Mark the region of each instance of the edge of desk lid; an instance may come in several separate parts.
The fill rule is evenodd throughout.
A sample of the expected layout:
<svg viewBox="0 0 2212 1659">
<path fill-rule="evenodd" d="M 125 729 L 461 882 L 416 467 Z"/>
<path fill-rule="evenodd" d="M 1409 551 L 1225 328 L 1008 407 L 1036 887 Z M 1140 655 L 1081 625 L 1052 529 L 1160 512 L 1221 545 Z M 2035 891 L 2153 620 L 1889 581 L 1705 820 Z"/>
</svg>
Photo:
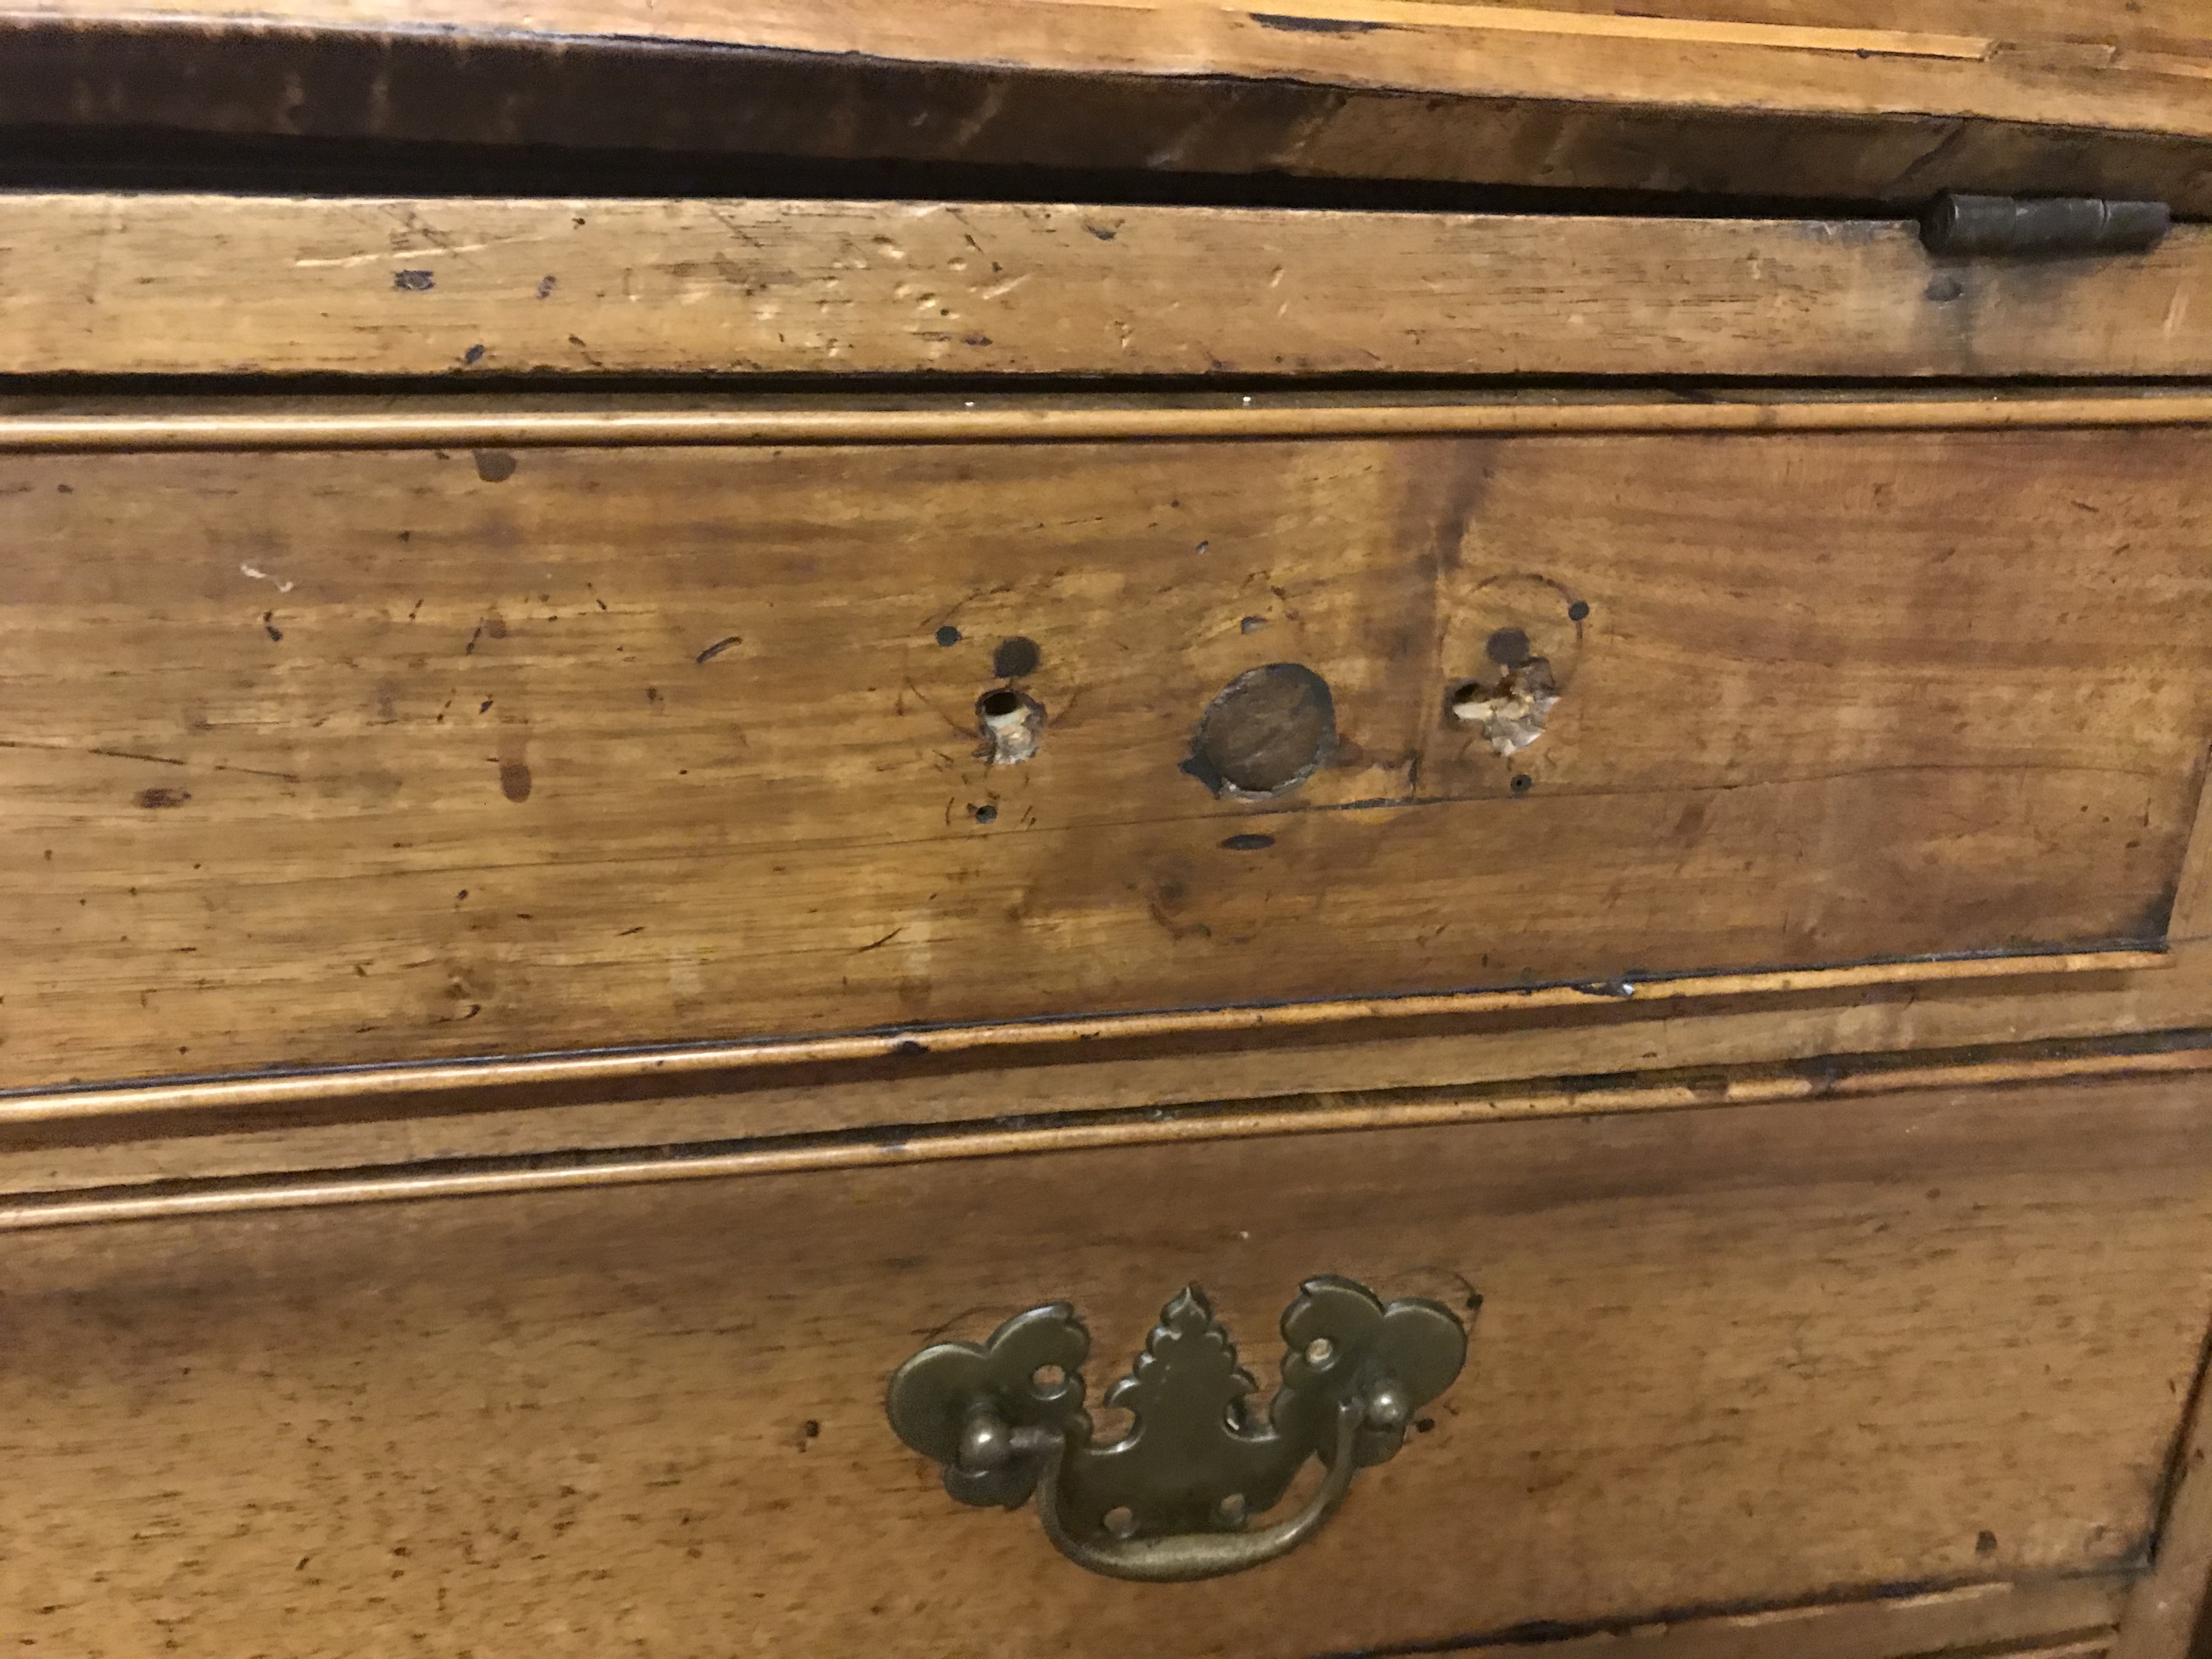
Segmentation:
<svg viewBox="0 0 2212 1659">
<path fill-rule="evenodd" d="M 2156 196 L 2189 211 L 2212 204 L 2212 44 L 2135 21 L 2088 42 L 1945 27 L 1940 13 L 1912 30 L 1735 23 L 1409 0 L 1284 0 L 1263 10 L 1195 0 L 842 0 L 823 4 L 487 0 L 442 12 L 403 0 L 276 0 L 230 9 L 185 1 L 52 0 L 0 12 L 13 73 L 0 94 L 0 124 L 471 144 L 1213 173 L 1436 179 L 1551 188 L 1686 191 L 1916 201 L 1941 188 Z"/>
</svg>

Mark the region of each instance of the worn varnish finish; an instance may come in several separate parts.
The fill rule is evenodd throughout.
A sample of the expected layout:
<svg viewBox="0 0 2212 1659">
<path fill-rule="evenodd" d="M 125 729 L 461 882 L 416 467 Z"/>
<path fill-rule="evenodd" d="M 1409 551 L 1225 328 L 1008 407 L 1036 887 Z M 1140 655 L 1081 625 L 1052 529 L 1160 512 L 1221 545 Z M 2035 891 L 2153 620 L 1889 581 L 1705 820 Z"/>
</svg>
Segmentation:
<svg viewBox="0 0 2212 1659">
<path fill-rule="evenodd" d="M 2188 834 L 2208 717 L 2195 431 L 1273 445 L 33 456 L 7 461 L 4 519 L 21 564 L 9 631 L 8 889 L 19 923 L 4 1012 L 9 1083 L 1398 992 L 2160 939 Z M 1254 665 L 1297 661 L 1328 678 L 1340 732 L 1328 767 L 1289 797 L 1218 801 L 1180 768 L 1206 700 Z M 1548 661 L 1565 694 L 1538 744 L 1506 761 L 1445 713 L 1445 697 L 1506 636 Z M 1047 711 L 1042 752 L 1019 767 L 981 763 L 974 708 L 1023 640 L 1037 660 L 1011 683 Z"/>
<path fill-rule="evenodd" d="M 2175 33 L 2131 19 L 2122 35 L 2081 41 L 2075 20 L 2054 30 L 2048 16 L 1961 12 L 1950 27 L 1923 9 L 1910 28 L 1869 28 L 1850 23 L 1635 17 L 1580 9 L 1433 3 L 1427 0 L 1285 0 L 1276 13 L 1176 0 L 1042 4 L 1034 0 L 955 0 L 922 9 L 882 0 L 806 5 L 769 0 L 734 7 L 678 0 L 647 6 L 632 0 L 477 0 L 463 12 L 418 0 L 275 0 L 235 19 L 374 33 L 432 23 L 459 34 L 653 39 L 807 54 L 855 54 L 890 63 L 991 65 L 1048 73 L 1274 79 L 1345 88 L 1686 109 L 1770 109 L 1805 115 L 1924 114 L 2212 137 L 2212 95 L 2203 84 L 2212 52 L 2195 17 Z M 120 13 L 105 0 L 48 0 L 13 9 L 19 21 L 94 32 L 125 21 L 209 26 L 223 16 L 181 0 L 151 0 Z M 2003 30 L 2011 39 L 1966 31 L 1972 25 Z"/>
<path fill-rule="evenodd" d="M 526 1631 L 542 1651 L 688 1650 L 699 1632 L 775 1653 L 838 1650 L 859 1626 L 881 1655 L 942 1653 L 1322 1651 L 1644 1615 L 1653 1607 L 1772 1607 L 1856 1588 L 2124 1571 L 2141 1559 L 2212 1293 L 2198 1241 L 2212 1217 L 2212 1151 L 2203 1085 L 2162 1081 L 1796 1105 L 1008 1158 L 993 1170 L 908 1169 L 132 1227 L 17 1240 L 0 1269 L 9 1360 L 0 1374 L 0 1447 L 16 1478 L 0 1582 L 10 1633 L 69 1656 L 247 1651 L 281 1612 L 298 1653 L 351 1652 L 368 1633 L 491 1650 Z M 1164 1296 L 1189 1278 L 1206 1285 L 1263 1369 L 1284 1287 L 1324 1267 L 1396 1288 L 1485 1297 L 1470 1368 L 1403 1458 L 1376 1472 L 1295 1565 L 1156 1592 L 1085 1577 L 1045 1547 L 1031 1516 L 959 1511 L 880 1420 L 883 1376 L 945 1321 L 965 1334 L 1044 1297 L 1069 1296 L 1093 1318 L 1095 1384 L 1128 1356 Z M 2079 1602 L 2050 1634 L 2089 1638 Z"/>
<path fill-rule="evenodd" d="M 74 129 L 198 134 L 213 142 L 269 136 L 473 144 L 613 168 L 614 188 L 681 194 L 787 190 L 787 170 L 742 158 L 801 156 L 830 167 L 877 161 L 1193 174 L 1278 174 L 1920 203 L 1942 188 L 2147 196 L 2199 213 L 2212 206 L 2206 155 L 2205 26 L 2191 7 L 2057 15 L 2044 0 L 2013 5 L 1692 7 L 1694 19 L 1563 15 L 1587 9 L 1340 3 L 1262 12 L 1182 4 L 1095 6 L 1000 0 L 919 9 L 895 3 L 784 6 L 571 4 L 449 8 L 315 0 L 225 15 L 202 5 L 130 9 L 70 0 L 0 17 L 11 74 L 0 82 L 0 121 L 25 135 L 15 154 L 37 154 Z M 131 169 L 191 178 L 191 154 L 132 144 Z M 733 158 L 734 167 L 672 176 L 653 155 Z"/>
<path fill-rule="evenodd" d="M 396 200 L 82 194 L 0 199 L 0 371 L 13 373 L 318 373 L 380 374 L 735 371 L 1144 374 L 1392 373 L 1886 376 L 2212 373 L 2212 233 L 2185 227 L 2149 256 L 2026 262 L 1934 259 L 1907 223 L 1458 216 L 1045 205 L 778 201 Z"/>
</svg>

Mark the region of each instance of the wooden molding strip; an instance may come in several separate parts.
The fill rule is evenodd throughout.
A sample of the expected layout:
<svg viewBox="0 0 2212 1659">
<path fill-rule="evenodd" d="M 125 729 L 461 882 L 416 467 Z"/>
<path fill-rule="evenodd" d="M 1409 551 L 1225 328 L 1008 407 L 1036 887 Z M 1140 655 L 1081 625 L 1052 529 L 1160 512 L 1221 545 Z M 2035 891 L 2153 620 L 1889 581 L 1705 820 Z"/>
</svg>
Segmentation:
<svg viewBox="0 0 2212 1659">
<path fill-rule="evenodd" d="M 150 1082 L 0 1095 L 0 1127 L 301 1105 L 320 1101 L 414 1095 L 441 1091 L 691 1076 L 742 1070 L 1111 1040 L 1306 1028 L 1359 1021 L 1386 1021 L 1629 1002 L 1846 990 L 1863 987 L 2143 971 L 2170 967 L 2172 957 L 2160 951 L 2118 950 L 2065 954 L 1955 959 L 1370 1000 L 1143 1012 L 683 1047 L 331 1069 L 290 1074 Z"/>
<path fill-rule="evenodd" d="M 2100 1577 L 1977 1584 L 1875 1601 L 1834 1601 L 1758 1611 L 1701 1615 L 1556 1637 L 1533 1649 L 1528 1643 L 1480 1644 L 1448 1650 L 1457 1659 L 1905 1659 L 1942 1653 L 1972 1654 L 1980 1659 L 2096 1659 L 2112 1643 L 2111 1621 L 2103 1610 L 2118 1609 L 2125 1580 Z"/>
<path fill-rule="evenodd" d="M 318 413 L 304 404 L 284 414 L 0 415 L 0 452 L 202 451 L 744 445 L 823 445 L 1392 437 L 1419 435 L 1964 429 L 2197 426 L 2212 424 L 2212 395 L 2154 397 L 1759 403 L 1755 401 L 1391 404 L 1367 402 L 1271 406 L 1255 398 L 1244 408 L 1168 405 L 1089 408 L 1051 402 L 927 410 L 852 407 L 833 410 L 727 407 L 679 412 L 608 410 L 441 412 L 430 405 L 385 413 Z"/>
<path fill-rule="evenodd" d="M 1437 3 L 1436 0 L 1263 0 L 1267 15 L 1339 23 L 1364 22 L 1508 33 L 1753 47 L 1771 50 L 1848 53 L 1859 58 L 1879 55 L 1983 61 L 1996 51 L 1999 42 L 1986 36 L 1540 9 L 1492 4 Z M 1215 4 L 1212 10 L 1249 15 L 1253 6 Z"/>
<path fill-rule="evenodd" d="M 940 1128 L 794 1136 L 705 1146 L 629 1148 L 556 1157 L 533 1154 L 385 1167 L 184 1180 L 27 1194 L 0 1200 L 0 1232 L 206 1216 L 830 1170 L 1073 1152 L 1115 1146 L 1192 1143 L 1469 1124 L 1501 1119 L 1660 1111 L 2030 1084 L 2087 1083 L 2212 1072 L 2212 1048 L 1880 1067 L 1832 1078 L 1793 1068 L 1583 1089 L 1553 1084 L 1522 1089 L 1340 1097 L 1307 1107 L 1233 1105 L 1177 1112 L 1114 1113 L 1027 1128 L 961 1123 Z"/>
<path fill-rule="evenodd" d="M 297 198 L 173 194 L 0 194 L 0 374 L 490 375 L 641 374 L 1291 376 L 1355 374 L 1879 377 L 2212 375 L 2212 228 L 2181 227 L 2149 255 L 2055 261 L 1938 260 L 1907 222 L 1456 215 L 1004 204 L 734 200 Z"/>
</svg>

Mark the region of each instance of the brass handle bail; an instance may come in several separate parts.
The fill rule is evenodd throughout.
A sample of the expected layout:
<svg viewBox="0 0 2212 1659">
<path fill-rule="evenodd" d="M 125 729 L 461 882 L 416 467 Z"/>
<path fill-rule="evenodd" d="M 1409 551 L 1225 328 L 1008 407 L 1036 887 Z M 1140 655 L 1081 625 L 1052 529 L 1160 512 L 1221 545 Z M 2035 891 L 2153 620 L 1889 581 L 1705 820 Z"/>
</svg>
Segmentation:
<svg viewBox="0 0 2212 1659">
<path fill-rule="evenodd" d="M 943 1463 L 946 1490 L 964 1504 L 1017 1508 L 1034 1492 L 1045 1535 L 1066 1559 L 1100 1575 L 1148 1582 L 1185 1582 L 1235 1572 L 1280 1558 L 1315 1534 L 1342 1504 L 1358 1470 L 1395 1456 L 1416 1409 L 1447 1389 L 1463 1366 L 1468 1336 L 1458 1317 L 1437 1303 L 1413 1297 L 1388 1304 L 1352 1280 L 1329 1276 L 1310 1279 L 1283 1316 L 1283 1381 L 1262 1416 L 1251 1412 L 1248 1397 L 1254 1385 L 1201 1291 L 1188 1286 L 1167 1305 L 1130 1373 L 1106 1393 L 1105 1404 L 1131 1412 L 1134 1423 L 1118 1441 L 1096 1445 L 1080 1370 L 1090 1338 L 1070 1304 L 1046 1304 L 1009 1319 L 984 1344 L 945 1343 L 923 1349 L 893 1375 L 886 1404 L 893 1427 L 910 1446 Z M 1319 1455 L 1328 1473 L 1296 1516 L 1258 1529 L 1247 1522 L 1276 1505 L 1309 1457 Z"/>
</svg>

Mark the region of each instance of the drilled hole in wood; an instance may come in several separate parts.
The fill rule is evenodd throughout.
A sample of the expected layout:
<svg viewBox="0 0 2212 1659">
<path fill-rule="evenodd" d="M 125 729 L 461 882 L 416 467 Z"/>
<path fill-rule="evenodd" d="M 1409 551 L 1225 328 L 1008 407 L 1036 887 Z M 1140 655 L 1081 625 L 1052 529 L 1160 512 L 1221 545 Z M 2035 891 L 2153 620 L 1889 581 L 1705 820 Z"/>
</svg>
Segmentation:
<svg viewBox="0 0 2212 1659">
<path fill-rule="evenodd" d="M 1182 769 L 1224 798 L 1261 799 L 1281 794 L 1302 783 L 1328 761 L 1336 744 L 1334 696 L 1324 678 L 1301 664 L 1277 663 L 1250 670 L 1234 679 L 1206 708 L 1194 732 L 1192 750 Z"/>
<path fill-rule="evenodd" d="M 1455 723 L 1478 726 L 1494 753 L 1501 757 L 1515 755 L 1542 737 L 1548 717 L 1561 699 L 1548 659 L 1541 656 L 1529 656 L 1493 670 L 1490 675 L 1458 683 L 1446 695 L 1446 715 Z M 1527 637 L 1516 629 L 1492 636 L 1488 653 L 1493 659 L 1527 648 Z"/>
<path fill-rule="evenodd" d="M 1030 759 L 1037 752 L 1045 723 L 1045 708 L 1035 699 L 1007 686 L 985 691 L 975 702 L 980 732 L 984 742 L 978 756 L 992 764 L 1017 764 Z"/>
</svg>

